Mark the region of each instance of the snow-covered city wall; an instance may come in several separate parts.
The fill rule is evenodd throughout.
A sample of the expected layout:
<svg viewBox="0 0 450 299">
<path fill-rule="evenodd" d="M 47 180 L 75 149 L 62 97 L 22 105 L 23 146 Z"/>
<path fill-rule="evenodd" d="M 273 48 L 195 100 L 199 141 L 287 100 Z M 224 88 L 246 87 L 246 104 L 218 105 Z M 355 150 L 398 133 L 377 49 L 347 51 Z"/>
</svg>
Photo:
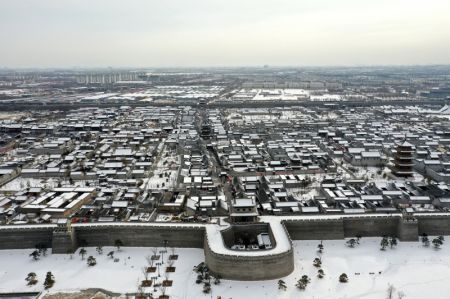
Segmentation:
<svg viewBox="0 0 450 299">
<path fill-rule="evenodd" d="M 164 246 L 171 247 L 196 248 L 203 248 L 203 242 L 205 231 L 205 227 L 201 225 L 137 225 L 82 225 L 74 227 L 78 244 L 86 243 L 90 246 L 114 246 L 115 240 L 121 240 L 125 246 L 136 247 L 160 247 Z"/>
<path fill-rule="evenodd" d="M 126 247 L 170 247 L 203 248 L 205 253 L 205 260 L 212 272 L 229 279 L 249 280 L 273 279 L 287 275 L 293 271 L 293 261 L 292 240 L 325 240 L 359 236 L 365 237 L 376 236 L 396 236 L 405 241 L 415 241 L 420 234 L 437 235 L 450 235 L 450 215 L 444 213 L 440 214 L 416 213 L 418 214 L 405 216 L 401 214 L 371 215 L 338 215 L 297 217 L 293 216 L 278 217 L 270 216 L 260 217 L 260 226 L 264 224 L 269 225 L 269 231 L 274 247 L 266 250 L 232 250 L 225 244 L 222 233 L 230 229 L 230 225 L 178 223 L 94 223 L 75 224 L 65 229 L 54 224 L 36 225 L 18 225 L 0 226 L 0 249 L 18 249 L 33 248 L 39 243 L 53 248 L 54 253 L 66 253 L 80 246 L 114 246 L 116 240 L 120 240 Z"/>
<path fill-rule="evenodd" d="M 218 236 L 210 236 L 209 229 L 204 242 L 205 261 L 211 272 L 224 278 L 234 280 L 243 280 L 247 281 L 276 279 L 290 274 L 294 269 L 294 257 L 292 241 L 283 223 L 269 223 L 269 229 L 276 232 L 274 243 L 274 248 L 270 250 L 252 251 L 237 251 L 227 248 L 223 241 L 219 240 Z"/>
<path fill-rule="evenodd" d="M 53 231 L 56 227 L 56 225 L 17 225 L 13 226 L 0 226 L 0 249 L 21 249 L 34 248 L 38 244 L 44 244 L 48 247 L 51 247 L 52 243 L 52 237 Z"/>
</svg>

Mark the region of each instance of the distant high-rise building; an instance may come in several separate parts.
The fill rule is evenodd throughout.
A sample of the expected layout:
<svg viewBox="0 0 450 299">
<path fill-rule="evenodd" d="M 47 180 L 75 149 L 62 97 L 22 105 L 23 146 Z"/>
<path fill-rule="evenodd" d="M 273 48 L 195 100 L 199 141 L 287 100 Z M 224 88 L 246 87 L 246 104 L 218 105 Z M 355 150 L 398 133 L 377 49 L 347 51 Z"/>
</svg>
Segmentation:
<svg viewBox="0 0 450 299">
<path fill-rule="evenodd" d="M 81 75 L 77 75 L 77 83 L 82 84 L 110 84 L 122 81 L 135 81 L 139 80 L 143 73 L 137 72 L 107 72 L 103 73 L 88 73 Z"/>
</svg>

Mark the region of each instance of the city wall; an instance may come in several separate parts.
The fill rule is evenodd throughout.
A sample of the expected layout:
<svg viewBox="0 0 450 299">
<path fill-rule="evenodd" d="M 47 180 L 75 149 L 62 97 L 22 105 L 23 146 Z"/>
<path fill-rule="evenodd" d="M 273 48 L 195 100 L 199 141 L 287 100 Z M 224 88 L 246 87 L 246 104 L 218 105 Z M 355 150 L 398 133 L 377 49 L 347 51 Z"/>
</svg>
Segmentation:
<svg viewBox="0 0 450 299">
<path fill-rule="evenodd" d="M 346 238 L 359 236 L 364 237 L 396 236 L 403 241 L 414 241 L 418 239 L 418 220 L 406 220 L 399 215 L 385 216 L 370 215 L 358 216 L 355 215 L 337 219 L 308 219 L 288 220 L 284 221 L 289 234 L 293 240 L 315 240 L 319 239 L 324 240 L 342 239 Z M 450 228 L 448 233 L 450 234 Z"/>
<path fill-rule="evenodd" d="M 180 247 L 203 248 L 205 229 L 199 225 L 195 226 L 183 225 L 169 227 L 165 225 L 134 226 L 130 225 L 124 226 L 116 223 L 110 226 L 91 224 L 84 226 L 73 225 L 72 232 L 57 232 L 56 225 L 26 225 L 4 226 L 0 227 L 0 249 L 13 249 L 34 248 L 36 244 L 41 243 L 54 248 L 59 253 L 66 253 L 69 245 L 76 248 L 85 241 L 90 246 L 114 246 L 115 240 L 120 239 L 127 246 L 161 247 L 164 240 L 168 241 L 169 246 Z M 400 216 L 373 216 L 369 217 L 363 216 L 355 216 L 336 219 L 319 219 L 309 220 L 301 219 L 283 221 L 290 237 L 294 240 L 342 239 L 348 237 L 360 236 L 365 237 L 388 236 L 397 236 L 404 241 L 412 241 L 417 240 L 419 235 L 425 234 L 432 235 L 450 235 L 450 215 L 432 215 L 428 214 L 424 215 L 416 214 L 415 219 L 407 220 Z"/>
<path fill-rule="evenodd" d="M 203 248 L 203 244 L 205 228 L 200 226 L 190 226 L 184 225 L 167 227 L 163 225 L 159 226 L 155 225 L 143 226 L 136 225 L 122 226 L 116 224 L 110 226 L 106 225 L 98 226 L 76 226 L 72 228 L 75 230 L 75 237 L 78 244 L 87 243 L 87 246 L 114 246 L 116 240 L 120 239 L 125 246 L 136 247 L 163 247 L 166 240 L 168 247 L 195 248 Z"/>
<path fill-rule="evenodd" d="M 366 237 L 389 236 L 397 236 L 400 217 L 398 216 L 387 217 L 383 216 L 379 217 L 376 216 L 368 218 L 355 216 L 350 218 L 345 218 L 343 222 L 344 226 L 344 233 L 345 237 L 353 237 L 357 236 Z"/>
<path fill-rule="evenodd" d="M 34 248 L 38 244 L 43 244 L 49 248 L 52 246 L 53 231 L 56 226 L 51 225 L 42 227 L 43 226 L 35 226 L 26 225 L 22 226 L 0 226 L 0 250 L 9 249 L 30 249 Z"/>
<path fill-rule="evenodd" d="M 415 216 L 418 220 L 418 234 L 420 235 L 424 234 L 431 235 L 450 235 L 450 217 L 448 216 L 437 215 L 435 216 L 429 214 L 425 215 Z"/>
<path fill-rule="evenodd" d="M 294 265 L 293 250 L 278 254 L 257 256 L 226 255 L 213 252 L 210 248 L 206 239 L 205 240 L 205 261 L 208 267 L 213 274 L 218 275 L 226 279 L 239 280 L 245 280 L 249 281 L 254 280 L 262 280 L 275 279 L 289 275 L 294 269 Z"/>
<path fill-rule="evenodd" d="M 276 244 L 275 238 L 269 224 L 267 223 L 255 223 L 253 224 L 236 224 L 225 229 L 221 231 L 222 237 L 225 245 L 229 247 L 235 244 L 235 240 L 236 236 L 245 236 L 250 230 L 253 236 L 262 233 L 268 233 L 272 244 L 275 246 Z"/>
<path fill-rule="evenodd" d="M 274 279 L 288 275 L 293 271 L 294 265 L 293 249 L 273 254 L 268 250 L 266 255 L 257 254 L 253 255 L 225 254 L 212 251 L 208 243 L 205 226 L 201 224 L 182 224 L 178 225 L 170 224 L 144 223 L 130 223 L 92 224 L 75 224 L 65 229 L 52 224 L 46 225 L 32 225 L 0 226 L 0 249 L 32 249 L 38 244 L 44 244 L 52 249 L 53 253 L 61 253 L 65 254 L 76 249 L 82 244 L 89 246 L 114 246 L 116 240 L 120 239 L 124 246 L 137 247 L 170 247 L 204 248 L 205 260 L 212 273 L 220 275 L 224 278 L 242 280 L 251 280 Z M 339 239 L 359 236 L 364 237 L 397 236 L 404 241 L 417 241 L 419 235 L 425 233 L 429 235 L 450 235 L 450 216 L 443 214 L 417 214 L 413 217 L 404 217 L 399 214 L 385 216 L 369 215 L 337 217 L 304 219 L 289 219 L 282 222 L 290 240 L 316 240 Z M 257 224 L 254 229 L 264 231 L 266 224 Z M 224 233 L 225 240 L 230 237 L 231 230 Z M 242 227 L 237 227 L 234 232 L 239 231 Z"/>
<path fill-rule="evenodd" d="M 304 220 L 288 220 L 284 221 L 285 226 L 292 240 L 316 240 L 320 239 L 324 240 L 329 239 L 331 240 L 336 239 L 344 239 L 344 227 L 342 219 L 322 220 L 318 219 Z"/>
<path fill-rule="evenodd" d="M 219 275 L 225 279 L 249 281 L 275 279 L 286 276 L 293 272 L 294 268 L 294 258 L 292 242 L 288 235 L 289 241 L 291 244 L 290 249 L 284 252 L 273 254 L 269 249 L 265 255 L 258 254 L 252 255 L 238 255 L 238 251 L 236 254 L 226 254 L 214 252 L 209 245 L 207 233 L 204 242 L 205 261 L 210 271 L 215 275 Z M 283 229 L 287 232 L 285 225 Z"/>
</svg>

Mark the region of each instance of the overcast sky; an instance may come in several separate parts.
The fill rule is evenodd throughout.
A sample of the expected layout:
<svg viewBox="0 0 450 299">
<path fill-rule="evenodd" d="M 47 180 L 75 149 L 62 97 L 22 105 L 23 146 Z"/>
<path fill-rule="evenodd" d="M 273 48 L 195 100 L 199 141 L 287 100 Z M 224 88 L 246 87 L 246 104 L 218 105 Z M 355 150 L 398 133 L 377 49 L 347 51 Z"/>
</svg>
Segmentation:
<svg viewBox="0 0 450 299">
<path fill-rule="evenodd" d="M 133 67 L 220 66 L 254 66 L 267 64 L 280 66 L 414 64 L 450 64 L 450 0 L 200 0 L 0 0 L 0 67 L 84 67 L 129 66 Z"/>
</svg>

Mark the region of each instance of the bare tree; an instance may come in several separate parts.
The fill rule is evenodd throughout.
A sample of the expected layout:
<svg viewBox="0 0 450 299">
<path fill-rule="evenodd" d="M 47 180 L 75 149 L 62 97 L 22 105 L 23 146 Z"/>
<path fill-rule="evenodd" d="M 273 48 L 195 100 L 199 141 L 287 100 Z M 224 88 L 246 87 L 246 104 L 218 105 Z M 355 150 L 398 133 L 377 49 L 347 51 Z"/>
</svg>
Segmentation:
<svg viewBox="0 0 450 299">
<path fill-rule="evenodd" d="M 152 256 L 146 256 L 146 259 L 149 267 L 153 267 L 154 261 L 152 258 Z"/>
<path fill-rule="evenodd" d="M 158 247 L 155 247 L 151 249 L 151 250 L 153 254 L 153 256 L 157 256 L 158 252 Z"/>
<path fill-rule="evenodd" d="M 168 263 L 168 267 L 172 268 L 174 264 L 174 260 L 169 260 Z"/>
<path fill-rule="evenodd" d="M 164 278 L 167 282 L 169 279 L 169 275 L 170 273 L 169 272 L 165 272 L 164 277 Z"/>
<path fill-rule="evenodd" d="M 147 282 L 148 278 L 148 274 L 149 275 L 147 271 L 147 267 L 142 267 L 141 270 L 142 274 L 143 272 L 144 278 Z"/>
<path fill-rule="evenodd" d="M 404 292 L 400 291 L 397 293 L 397 297 L 398 299 L 402 299 L 407 296 L 406 295 Z"/>
<path fill-rule="evenodd" d="M 145 294 L 144 293 L 143 286 L 142 288 L 140 281 L 139 283 L 139 279 L 138 277 L 137 289 L 136 294 L 136 298 L 146 298 Z"/>
<path fill-rule="evenodd" d="M 81 248 L 80 252 L 79 250 L 79 255 L 81 255 L 82 259 L 83 261 L 84 259 L 84 258 L 87 253 L 87 251 L 83 248 Z"/>
<path fill-rule="evenodd" d="M 389 284 L 387 291 L 387 297 L 385 298 L 390 299 L 394 299 L 395 287 L 393 285 Z"/>
<path fill-rule="evenodd" d="M 166 289 L 166 287 L 161 284 L 160 289 L 159 287 L 162 297 L 165 297 Z"/>
</svg>

